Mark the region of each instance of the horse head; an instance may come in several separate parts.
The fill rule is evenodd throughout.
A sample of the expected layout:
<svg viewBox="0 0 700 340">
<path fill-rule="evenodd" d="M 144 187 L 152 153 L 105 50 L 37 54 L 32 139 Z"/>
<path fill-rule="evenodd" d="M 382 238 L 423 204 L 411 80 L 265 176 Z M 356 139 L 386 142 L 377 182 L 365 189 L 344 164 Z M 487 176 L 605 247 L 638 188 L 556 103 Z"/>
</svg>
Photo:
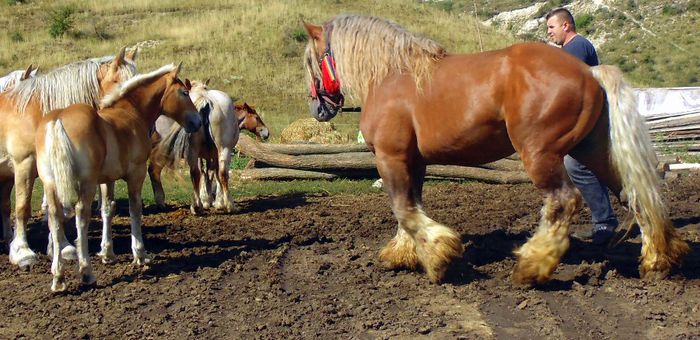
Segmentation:
<svg viewBox="0 0 700 340">
<path fill-rule="evenodd" d="M 191 100 L 188 86 L 178 78 L 181 63 L 168 74 L 167 85 L 162 100 L 162 114 L 174 120 L 184 128 L 186 132 L 191 133 L 196 131 L 201 127 L 202 123 L 199 112 Z M 210 107 L 207 104 L 206 109 Z"/>
<path fill-rule="evenodd" d="M 304 26 L 309 36 L 309 40 L 305 52 L 305 65 L 309 76 L 308 80 L 311 94 L 310 111 L 313 117 L 320 121 L 328 121 L 337 115 L 342 109 L 344 102 L 344 96 L 341 91 L 340 81 L 337 74 L 335 61 L 330 43 L 331 31 L 330 26 L 324 27 L 304 22 Z"/>
<path fill-rule="evenodd" d="M 137 49 L 132 50 L 127 56 L 126 53 L 126 49 L 124 46 L 111 62 L 102 64 L 99 68 L 98 75 L 98 80 L 100 88 L 100 93 L 104 94 L 111 93 L 113 89 L 118 88 L 122 82 L 130 78 L 137 73 L 135 63 Z"/>
<path fill-rule="evenodd" d="M 244 129 L 252 132 L 256 134 L 256 136 L 262 140 L 267 140 L 269 137 L 269 131 L 268 129 L 259 115 L 253 107 L 244 102 L 243 104 L 236 104 L 235 109 L 237 119 L 239 123 L 239 129 Z"/>
</svg>

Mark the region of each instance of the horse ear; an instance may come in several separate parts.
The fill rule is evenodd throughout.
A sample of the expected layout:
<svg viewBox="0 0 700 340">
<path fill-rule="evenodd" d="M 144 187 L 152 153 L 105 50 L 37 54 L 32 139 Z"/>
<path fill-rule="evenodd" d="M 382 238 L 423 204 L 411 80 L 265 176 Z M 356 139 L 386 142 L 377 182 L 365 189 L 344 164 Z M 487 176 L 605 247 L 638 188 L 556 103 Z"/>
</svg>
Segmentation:
<svg viewBox="0 0 700 340">
<path fill-rule="evenodd" d="M 126 55 L 126 59 L 133 61 L 135 61 L 135 60 L 137 56 L 139 51 L 138 46 L 136 46 Z"/>
<path fill-rule="evenodd" d="M 118 70 L 120 66 L 124 64 L 124 59 L 126 47 L 122 47 L 119 53 L 113 60 L 110 66 L 111 71 L 116 73 Z"/>
<path fill-rule="evenodd" d="M 185 83 L 184 81 L 185 87 L 188 89 L 186 90 L 191 90 L 192 86 L 191 81 L 187 78 L 185 78 Z"/>
<path fill-rule="evenodd" d="M 250 106 L 246 103 L 248 102 L 244 102 L 243 107 L 245 108 L 243 109 L 250 110 Z"/>
<path fill-rule="evenodd" d="M 177 66 L 172 72 L 174 72 L 174 77 L 177 77 L 181 69 L 182 63 L 182 61 L 180 61 Z"/>
<path fill-rule="evenodd" d="M 308 34 L 311 39 L 317 40 L 321 38 L 323 33 L 323 28 L 320 26 L 309 23 L 304 21 L 303 24 Z"/>
<path fill-rule="evenodd" d="M 26 70 L 22 75 L 20 79 L 21 80 L 25 80 L 29 78 L 32 75 L 33 71 L 33 66 L 31 63 L 28 68 Z"/>
<path fill-rule="evenodd" d="M 204 85 L 207 86 L 208 86 L 209 82 L 210 82 L 210 78 L 208 78 L 204 81 Z"/>
</svg>

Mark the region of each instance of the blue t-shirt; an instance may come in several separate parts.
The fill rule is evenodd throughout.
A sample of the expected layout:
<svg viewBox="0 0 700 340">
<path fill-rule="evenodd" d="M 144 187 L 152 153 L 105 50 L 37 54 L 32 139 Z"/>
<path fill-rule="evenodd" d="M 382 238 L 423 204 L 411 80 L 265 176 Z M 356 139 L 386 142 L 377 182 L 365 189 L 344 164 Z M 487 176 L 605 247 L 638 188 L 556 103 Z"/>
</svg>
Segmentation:
<svg viewBox="0 0 700 340">
<path fill-rule="evenodd" d="M 573 55 L 590 66 L 595 66 L 599 65 L 597 54 L 593 45 L 585 38 L 577 34 L 575 37 L 562 47 L 562 49 Z"/>
</svg>

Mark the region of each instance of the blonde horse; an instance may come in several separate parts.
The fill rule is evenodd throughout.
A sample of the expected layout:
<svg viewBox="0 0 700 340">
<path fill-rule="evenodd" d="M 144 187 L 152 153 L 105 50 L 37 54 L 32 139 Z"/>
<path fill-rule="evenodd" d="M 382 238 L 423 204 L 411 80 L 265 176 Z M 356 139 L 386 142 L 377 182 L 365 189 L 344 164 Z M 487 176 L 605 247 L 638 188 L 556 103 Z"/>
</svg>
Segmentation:
<svg viewBox="0 0 700 340">
<path fill-rule="evenodd" d="M 38 70 L 37 68 L 33 68 L 33 65 L 30 64 L 26 70 L 15 70 L 0 78 L 0 92 L 4 92 L 11 89 L 19 82 L 35 76 Z"/>
<path fill-rule="evenodd" d="M 76 104 L 49 113 L 39 123 L 36 136 L 38 173 L 44 185 L 48 203 L 49 227 L 53 236 L 52 291 L 56 292 L 65 290 L 63 263 L 58 235 L 63 221 L 62 207 L 74 207 L 76 216 L 78 259 L 82 285 L 92 285 L 95 281 L 88 254 L 87 230 L 90 219 L 90 205 L 95 195 L 97 184 L 103 184 L 102 189 L 103 248 L 100 254 L 110 260 L 114 258 L 111 241 L 111 221 L 116 206 L 113 195 L 115 180 L 125 179 L 128 190 L 134 264 L 141 265 L 148 263 L 141 233 L 141 217 L 142 213 L 141 190 L 146 174 L 146 164 L 150 151 L 149 133 L 154 126 L 158 115 L 163 114 L 175 120 L 189 132 L 194 132 L 202 125 L 199 115 L 188 94 L 187 89 L 177 76 L 181 67 L 170 64 L 150 73 L 137 76 L 129 80 L 103 99 L 99 111 L 86 104 Z"/>
<path fill-rule="evenodd" d="M 407 31 L 395 23 L 380 18 L 341 14 L 320 26 L 304 23 L 309 36 L 304 61 L 308 71 L 312 115 L 323 122 L 331 119 L 341 110 L 345 94 L 362 101 L 360 129 L 369 147 L 376 155 L 377 166 L 398 222 L 398 232 L 380 253 L 380 261 L 387 268 L 423 268 L 431 281 L 441 281 L 449 264 L 463 253 L 460 235 L 450 228 L 433 220 L 423 211 L 422 188 L 427 164 L 475 165 L 496 160 L 518 152 L 532 181 L 545 195 L 540 226 L 529 240 L 515 252 L 518 261 L 512 278 L 521 284 L 542 283 L 549 279 L 569 245 L 569 227 L 580 203 L 580 195 L 570 181 L 563 165 L 563 157 L 568 153 L 591 169 L 616 195 L 625 192 L 628 204 L 643 232 L 640 275 L 645 278 L 663 278 L 690 248 L 672 226 L 655 169 L 655 154 L 642 118 L 637 112 L 632 89 L 625 83 L 619 70 L 610 66 L 589 67 L 564 51 L 541 43 L 519 44 L 500 50 L 474 54 L 449 54 L 438 43 Z"/>
<path fill-rule="evenodd" d="M 179 160 L 184 157 L 188 163 L 193 189 L 193 199 L 190 209 L 193 214 L 198 214 L 212 206 L 230 213 L 234 209 L 228 187 L 229 176 L 228 172 L 232 151 L 238 141 L 240 128 L 245 128 L 255 133 L 260 139 L 266 139 L 269 135 L 268 130 L 255 110 L 246 104 L 236 106 L 226 93 L 208 88 L 208 81 L 202 82 L 185 80 L 185 84 L 190 88 L 190 96 L 202 115 L 204 125 L 202 130 L 189 134 L 167 117 L 160 117 L 156 125 L 156 130 L 152 137 L 153 145 L 149 167 L 149 174 L 157 207 L 165 208 L 165 197 L 160 177 L 163 167 L 175 168 L 179 164 Z M 213 191 L 212 180 L 207 172 L 213 172 L 217 180 L 216 200 L 212 203 Z M 206 166 L 200 168 L 199 159 L 205 159 Z"/>
<path fill-rule="evenodd" d="M 31 215 L 31 194 L 36 176 L 35 147 L 34 137 L 38 122 L 46 112 L 76 103 L 87 103 L 95 108 L 103 95 L 117 86 L 120 82 L 133 76 L 137 72 L 133 61 L 136 55 L 136 49 L 126 56 L 123 48 L 116 57 L 95 58 L 66 65 L 52 71 L 18 83 L 10 90 L 0 94 L 0 117 L 3 122 L 0 126 L 0 194 L 2 221 L 5 241 L 9 249 L 9 259 L 12 264 L 25 268 L 30 266 L 36 262 L 36 255 L 30 248 L 27 241 L 26 230 L 28 220 Z M 15 189 L 15 231 L 13 241 L 9 242 L 11 233 L 10 220 L 10 196 L 13 185 Z M 65 256 L 70 257 L 74 256 L 75 252 L 61 232 L 61 243 L 66 251 Z"/>
</svg>

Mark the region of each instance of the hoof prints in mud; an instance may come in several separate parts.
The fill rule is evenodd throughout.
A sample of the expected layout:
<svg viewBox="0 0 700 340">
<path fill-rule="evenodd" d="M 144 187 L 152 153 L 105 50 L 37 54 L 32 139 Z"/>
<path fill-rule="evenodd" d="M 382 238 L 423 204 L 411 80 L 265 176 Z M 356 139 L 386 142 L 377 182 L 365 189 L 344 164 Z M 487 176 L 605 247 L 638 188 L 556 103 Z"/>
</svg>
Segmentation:
<svg viewBox="0 0 700 340">
<path fill-rule="evenodd" d="M 383 270 L 377 263 L 378 250 L 394 235 L 396 226 L 385 193 L 356 196 L 291 195 L 238 201 L 234 214 L 209 213 L 195 218 L 184 205 L 159 214 L 149 209 L 143 220 L 146 247 L 154 258 L 149 267 L 131 266 L 129 222 L 124 212 L 114 220 L 117 263 L 106 266 L 93 256 L 97 287 L 79 290 L 73 264 L 68 268 L 68 294 L 52 296 L 49 258 L 43 255 L 31 271 L 24 273 L 0 260 L 1 319 L 0 338 L 84 337 L 165 338 L 498 338 L 700 338 L 700 178 L 691 174 L 668 182 L 666 193 L 675 225 L 693 250 L 667 280 L 647 283 L 638 279 L 639 237 L 633 238 L 611 250 L 574 239 L 550 282 L 530 289 L 511 285 L 510 276 L 514 263 L 512 251 L 526 240 L 537 225 L 542 198 L 531 185 L 497 185 L 442 183 L 427 186 L 424 195 L 425 211 L 436 220 L 455 228 L 462 236 L 465 252 L 450 268 L 444 285 L 431 284 L 421 272 Z M 36 218 L 29 231 L 32 248 L 44 250 L 47 228 Z M 93 218 L 89 237 L 91 255 L 99 249 L 100 221 Z M 585 208 L 576 220 L 573 232 L 587 228 L 589 216 Z M 71 240 L 75 237 L 72 224 L 67 227 Z M 618 206 L 614 206 L 621 217 L 626 213 Z"/>
</svg>

